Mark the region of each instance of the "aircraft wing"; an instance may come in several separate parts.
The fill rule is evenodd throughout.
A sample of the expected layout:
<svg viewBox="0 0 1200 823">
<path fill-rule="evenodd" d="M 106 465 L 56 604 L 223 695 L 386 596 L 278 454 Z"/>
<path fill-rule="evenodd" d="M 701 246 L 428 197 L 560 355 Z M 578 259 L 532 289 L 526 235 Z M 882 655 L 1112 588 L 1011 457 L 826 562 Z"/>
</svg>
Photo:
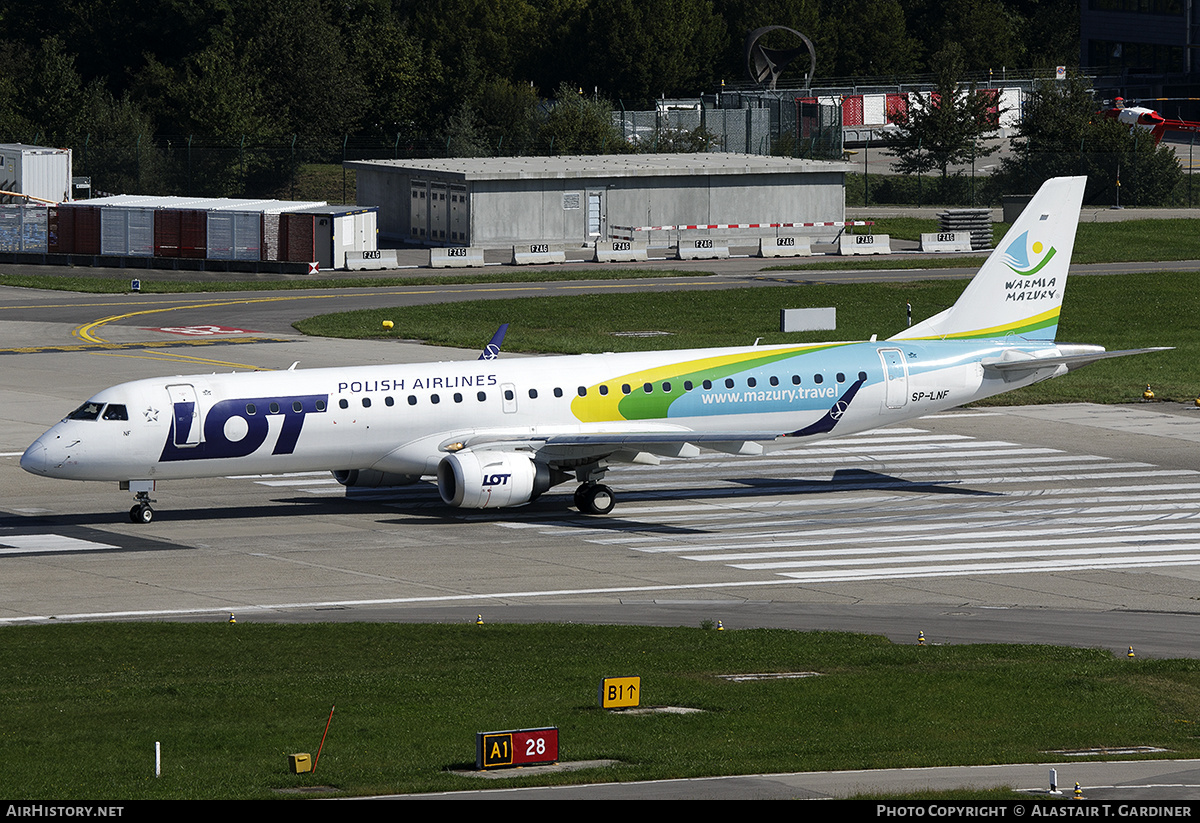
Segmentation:
<svg viewBox="0 0 1200 823">
<path fill-rule="evenodd" d="M 669 431 L 628 433 L 622 432 L 555 434 L 515 437 L 511 434 L 478 433 L 454 442 L 452 450 L 497 451 L 532 451 L 548 462 L 592 459 L 612 455 L 624 454 L 629 459 L 638 454 L 673 457 L 696 457 L 703 449 L 737 455 L 755 455 L 764 453 L 766 444 L 776 442 L 785 437 L 786 433 L 754 431 L 711 433 L 678 430 Z"/>
</svg>

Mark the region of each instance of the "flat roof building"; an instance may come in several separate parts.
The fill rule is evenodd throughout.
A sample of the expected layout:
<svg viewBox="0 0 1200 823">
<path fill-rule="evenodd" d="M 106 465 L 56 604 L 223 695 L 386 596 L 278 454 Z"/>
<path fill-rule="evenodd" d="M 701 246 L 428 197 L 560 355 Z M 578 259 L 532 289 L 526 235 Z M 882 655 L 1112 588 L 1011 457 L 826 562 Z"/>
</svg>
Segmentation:
<svg viewBox="0 0 1200 823">
<path fill-rule="evenodd" d="M 707 153 L 409 160 L 363 160 L 344 163 L 357 174 L 357 202 L 379 206 L 379 233 L 389 239 L 421 245 L 495 247 L 527 242 L 593 243 L 629 226 L 843 221 L 844 217 L 844 174 L 852 169 L 848 163 L 711 152 Z"/>
</svg>

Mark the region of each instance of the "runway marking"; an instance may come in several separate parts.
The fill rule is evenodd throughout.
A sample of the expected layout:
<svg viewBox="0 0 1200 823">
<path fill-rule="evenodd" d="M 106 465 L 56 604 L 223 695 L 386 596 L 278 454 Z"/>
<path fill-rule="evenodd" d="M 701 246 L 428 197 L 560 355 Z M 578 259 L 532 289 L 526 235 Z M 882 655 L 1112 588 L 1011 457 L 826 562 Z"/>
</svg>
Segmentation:
<svg viewBox="0 0 1200 823">
<path fill-rule="evenodd" d="M 148 349 L 190 346 L 235 345 L 257 343 L 274 343 L 291 342 L 284 338 L 214 338 L 210 339 L 177 339 L 123 343 L 115 343 L 97 340 L 90 343 L 76 344 L 32 346 L 9 348 L 0 348 L 0 355 L 11 354 L 91 352 L 105 352 L 138 349 Z"/>
<path fill-rule="evenodd" d="M 119 550 L 115 545 L 102 543 L 50 533 L 40 534 L 8 535 L 0 535 L 0 556 L 71 552 L 102 551 Z"/>
</svg>

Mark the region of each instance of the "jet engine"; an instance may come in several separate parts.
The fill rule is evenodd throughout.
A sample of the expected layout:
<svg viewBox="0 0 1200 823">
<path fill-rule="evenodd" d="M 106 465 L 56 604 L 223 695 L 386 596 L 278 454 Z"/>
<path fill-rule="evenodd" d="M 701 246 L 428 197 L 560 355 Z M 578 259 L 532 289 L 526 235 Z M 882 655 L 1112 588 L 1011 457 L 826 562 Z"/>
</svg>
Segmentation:
<svg viewBox="0 0 1200 823">
<path fill-rule="evenodd" d="M 496 508 L 521 505 L 531 502 L 552 486 L 567 479 L 566 473 L 554 471 L 522 454 L 499 452 L 473 452 L 467 451 L 449 455 L 440 461 L 437 472 L 439 492 L 444 502 L 451 506 L 471 508 Z"/>
<path fill-rule="evenodd" d="M 364 487 L 368 488 L 407 485 L 417 482 L 420 478 L 418 476 L 389 473 L 375 470 L 365 469 L 361 470 L 341 470 L 332 472 L 333 476 L 341 485 L 349 487 Z"/>
</svg>

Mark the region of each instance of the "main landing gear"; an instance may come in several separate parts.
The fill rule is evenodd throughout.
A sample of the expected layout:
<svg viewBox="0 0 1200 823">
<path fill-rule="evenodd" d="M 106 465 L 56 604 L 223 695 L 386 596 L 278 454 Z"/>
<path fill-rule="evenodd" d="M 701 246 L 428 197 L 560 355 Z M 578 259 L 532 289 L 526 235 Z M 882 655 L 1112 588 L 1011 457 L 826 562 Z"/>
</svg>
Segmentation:
<svg viewBox="0 0 1200 823">
<path fill-rule="evenodd" d="M 153 501 L 149 496 L 148 492 L 139 492 L 135 495 L 138 502 L 129 510 L 129 518 L 132 523 L 138 523 L 147 524 L 153 521 L 154 515 L 154 511 L 150 505 Z"/>
<path fill-rule="evenodd" d="M 611 488 L 606 485 L 592 482 L 585 482 L 574 492 L 574 504 L 582 514 L 597 515 L 604 515 L 610 513 L 615 505 L 615 495 Z"/>
</svg>

